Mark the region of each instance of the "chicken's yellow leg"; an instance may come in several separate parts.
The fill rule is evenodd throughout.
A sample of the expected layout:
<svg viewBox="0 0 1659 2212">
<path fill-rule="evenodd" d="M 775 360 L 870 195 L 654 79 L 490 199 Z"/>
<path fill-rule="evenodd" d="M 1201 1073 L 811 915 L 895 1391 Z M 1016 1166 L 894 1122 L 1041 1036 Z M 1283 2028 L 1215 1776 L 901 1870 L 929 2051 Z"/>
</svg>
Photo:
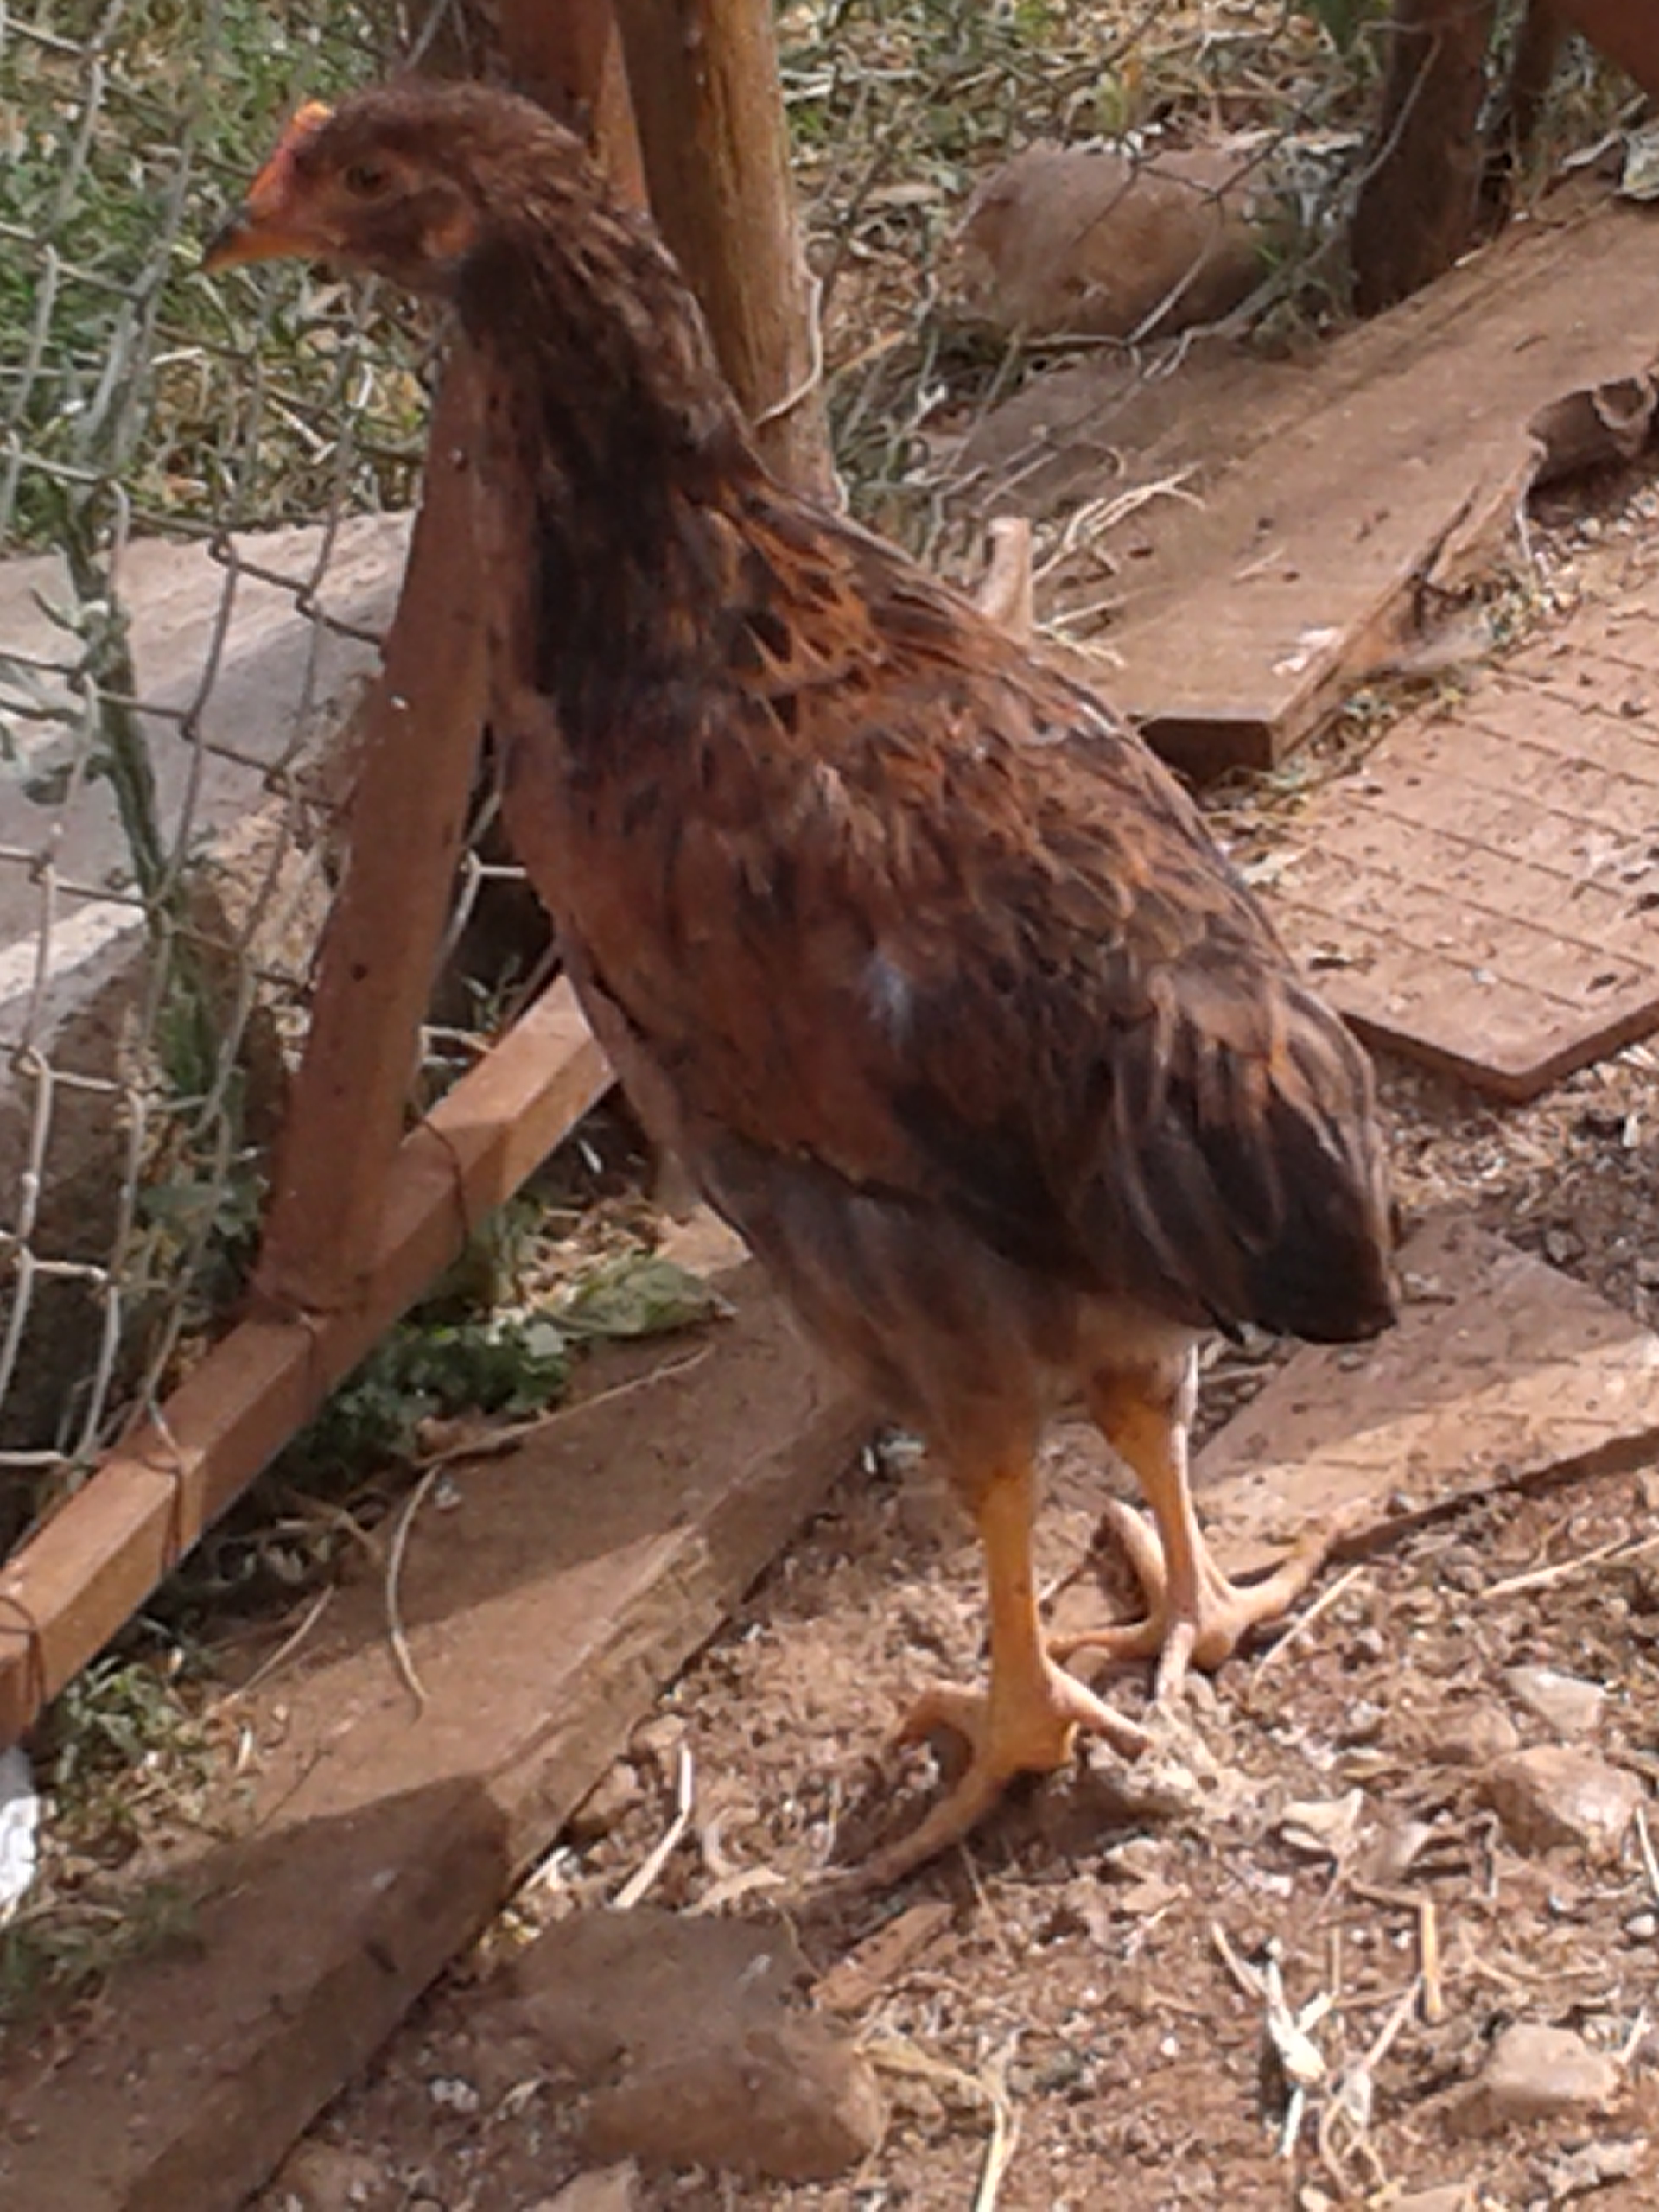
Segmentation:
<svg viewBox="0 0 1659 2212">
<path fill-rule="evenodd" d="M 1281 1617 L 1319 1570 L 1330 1541 L 1322 1532 L 1304 1538 L 1271 1573 L 1247 1586 L 1234 1585 L 1217 1567 L 1198 1527 L 1188 1481 L 1186 1408 L 1120 1382 L 1101 1382 L 1090 1390 L 1090 1409 L 1104 1436 L 1134 1471 L 1150 1505 L 1160 1541 L 1155 1544 L 1141 1516 L 1117 1502 L 1107 1509 L 1147 1599 L 1148 1618 L 1141 1622 L 1055 1639 L 1047 1648 L 1061 1660 L 1081 1649 L 1099 1649 L 1120 1659 L 1158 1656 L 1156 1695 L 1166 1699 L 1177 1689 L 1191 1665 L 1211 1670 L 1229 1658 L 1251 1628 Z"/>
<path fill-rule="evenodd" d="M 985 1555 L 989 1595 L 990 1682 L 985 1693 L 941 1684 L 923 1694 L 898 1733 L 899 1744 L 915 1743 L 943 1726 L 963 1735 L 971 1751 L 968 1770 L 911 1835 L 866 1862 L 862 1878 L 874 1885 L 897 1878 L 966 1835 L 1020 1772 L 1055 1770 L 1069 1762 L 1078 1729 L 1101 1735 L 1125 1755 L 1136 1756 L 1150 1741 L 1145 1731 L 1113 1711 L 1048 1656 L 1038 1611 L 1032 1551 L 1036 1474 L 1028 1459 L 994 1474 L 977 1495 L 976 1517 Z"/>
</svg>

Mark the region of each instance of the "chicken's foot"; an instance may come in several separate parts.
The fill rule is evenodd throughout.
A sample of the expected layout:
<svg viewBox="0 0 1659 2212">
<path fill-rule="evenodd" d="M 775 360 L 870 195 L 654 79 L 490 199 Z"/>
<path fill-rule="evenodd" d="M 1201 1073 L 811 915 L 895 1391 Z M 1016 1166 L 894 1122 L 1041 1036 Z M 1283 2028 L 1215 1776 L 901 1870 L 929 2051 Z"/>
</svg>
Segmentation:
<svg viewBox="0 0 1659 2212">
<path fill-rule="evenodd" d="M 1052 1639 L 1046 1649 L 1061 1662 L 1081 1650 L 1101 1652 L 1117 1661 L 1157 1657 L 1155 1698 L 1166 1701 L 1178 1691 L 1190 1667 L 1212 1670 L 1231 1656 L 1253 1628 L 1281 1618 L 1319 1570 L 1331 1538 L 1319 1530 L 1303 1538 L 1270 1573 L 1245 1586 L 1230 1582 L 1216 1565 L 1198 1527 L 1187 1479 L 1186 1422 L 1179 1406 L 1166 1408 L 1123 1388 L 1103 1385 L 1090 1392 L 1090 1404 L 1098 1425 L 1138 1478 L 1150 1505 L 1158 1531 L 1155 1536 L 1140 1514 L 1117 1500 L 1108 1503 L 1107 1514 L 1147 1601 L 1145 1620 Z"/>
<path fill-rule="evenodd" d="M 861 1887 L 892 1883 L 968 1834 L 1020 1773 L 1054 1771 L 1070 1762 L 1079 1730 L 1101 1736 L 1127 1757 L 1138 1756 L 1152 1740 L 1145 1730 L 1113 1710 L 1052 1659 L 1044 1649 L 1030 1553 L 1035 1476 L 1028 1465 L 996 1476 L 982 1495 L 976 1516 L 986 1555 L 990 1601 L 990 1681 L 985 1693 L 941 1683 L 925 1691 L 909 1712 L 895 1738 L 899 1745 L 918 1743 L 942 1726 L 962 1735 L 970 1751 L 968 1769 L 915 1830 L 891 1847 L 873 1855 L 858 1872 Z"/>
</svg>

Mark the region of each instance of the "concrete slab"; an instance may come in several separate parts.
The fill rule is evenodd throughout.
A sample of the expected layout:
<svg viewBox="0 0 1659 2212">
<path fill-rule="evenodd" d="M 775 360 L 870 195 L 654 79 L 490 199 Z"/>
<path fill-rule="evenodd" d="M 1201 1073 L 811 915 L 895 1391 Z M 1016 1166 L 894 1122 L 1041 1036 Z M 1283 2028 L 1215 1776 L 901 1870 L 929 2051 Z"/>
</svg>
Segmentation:
<svg viewBox="0 0 1659 2212">
<path fill-rule="evenodd" d="M 139 539 L 126 549 L 115 582 L 127 620 L 161 832 L 168 846 L 219 830 L 266 796 L 268 774 L 339 716 L 378 658 L 378 640 L 394 605 L 407 538 L 406 516 L 351 518 L 331 537 L 315 526 L 237 536 L 221 560 L 203 543 Z M 5 947 L 34 940 L 42 923 L 38 863 L 49 856 L 58 877 L 61 920 L 79 919 L 79 935 L 66 939 L 61 965 L 71 965 L 126 919 L 117 906 L 97 925 L 86 917 L 97 895 L 131 881 L 131 859 L 106 779 L 87 779 L 86 748 L 51 715 L 77 709 L 73 681 L 79 643 L 48 610 L 73 607 L 62 562 L 44 555 L 0 563 L 0 737 L 13 756 L 0 771 L 0 1009 L 13 996 L 21 962 L 5 957 Z"/>
<path fill-rule="evenodd" d="M 1401 1255 L 1408 1296 L 1398 1329 L 1368 1347 L 1302 1348 L 1198 1455 L 1194 1485 L 1218 1553 L 1235 1573 L 1264 1564 L 1312 1525 L 1343 1529 L 1343 1548 L 1363 1550 L 1418 1520 L 1482 1492 L 1642 1465 L 1659 1457 L 1659 1337 L 1586 1287 L 1469 1221 L 1448 1217 L 1427 1224 L 1408 1239 Z"/>
<path fill-rule="evenodd" d="M 1480 676 L 1461 702 L 1408 718 L 1374 748 L 1359 769 L 1318 793 L 1302 813 L 1270 894 L 1281 929 L 1329 997 L 1368 1039 L 1442 1068 L 1506 1099 L 1529 1098 L 1569 1071 L 1659 1027 L 1659 583 L 1608 609 L 1588 610 L 1550 640 Z"/>
<path fill-rule="evenodd" d="M 73 600 L 61 562 L 40 556 L 0 563 L 0 1240 L 16 1237 L 28 1259 L 92 1271 L 110 1265 L 133 1126 L 121 1089 L 144 1074 L 138 1029 L 148 981 L 149 934 L 111 781 L 89 772 L 97 747 L 74 728 L 79 638 L 53 617 Z M 154 785 L 155 819 L 164 850 L 188 850 L 201 862 L 193 918 L 212 938 L 249 942 L 257 965 L 302 979 L 327 900 L 321 869 L 299 840 L 297 811 L 280 794 L 284 772 L 341 723 L 378 658 L 378 639 L 394 607 L 408 533 L 404 516 L 347 519 L 331 537 L 316 527 L 240 536 L 218 558 L 206 543 L 143 539 L 125 549 L 117 577 Z M 0 1370 L 0 1452 L 77 1446 L 99 1410 L 87 1385 L 99 1360 L 104 1308 L 96 1274 L 33 1275 L 10 1257 L 0 1283 L 0 1321 L 20 1295 L 29 1302 L 28 1326 L 9 1372 Z M 29 1502 L 0 1494 L 0 1540 Z"/>
</svg>

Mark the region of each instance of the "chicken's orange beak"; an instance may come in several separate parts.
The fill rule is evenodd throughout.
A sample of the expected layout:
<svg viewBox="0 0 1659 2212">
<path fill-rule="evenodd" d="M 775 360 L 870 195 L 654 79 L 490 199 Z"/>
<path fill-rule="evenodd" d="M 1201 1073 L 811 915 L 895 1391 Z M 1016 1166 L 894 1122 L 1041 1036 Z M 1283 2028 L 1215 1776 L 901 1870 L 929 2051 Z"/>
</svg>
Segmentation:
<svg viewBox="0 0 1659 2212">
<path fill-rule="evenodd" d="M 283 132 L 274 153 L 255 178 L 242 205 L 209 240 L 200 264 L 207 273 L 257 261 L 291 257 L 315 257 L 327 251 L 329 243 L 307 224 L 293 172 L 296 149 L 328 118 L 331 111 L 321 102 L 308 102 L 296 111 Z"/>
</svg>

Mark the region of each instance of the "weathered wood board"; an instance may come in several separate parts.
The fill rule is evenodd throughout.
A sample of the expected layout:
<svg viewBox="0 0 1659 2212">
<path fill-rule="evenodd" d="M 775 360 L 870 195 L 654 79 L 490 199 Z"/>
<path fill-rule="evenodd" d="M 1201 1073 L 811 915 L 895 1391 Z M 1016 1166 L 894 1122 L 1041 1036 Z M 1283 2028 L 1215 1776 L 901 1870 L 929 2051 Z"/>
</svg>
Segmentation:
<svg viewBox="0 0 1659 2212">
<path fill-rule="evenodd" d="M 392 1663 L 379 1576 L 341 1589 L 307 1648 L 245 1704 L 253 1742 L 256 1808 L 250 1829 L 201 1846 L 172 1871 L 200 1898 L 191 1948 L 119 1973 L 98 2014 L 78 2024 L 72 2047 L 18 2059 L 0 2079 L 0 2209 L 17 2212 L 236 2212 L 318 2109 L 358 2069 L 436 1972 L 479 1930 L 617 1752 L 656 1695 L 817 1503 L 868 1433 L 868 1414 L 809 1352 L 751 1267 L 721 1280 L 737 1312 L 698 1344 L 674 1338 L 609 1365 L 611 1376 L 682 1368 L 564 1415 L 512 1457 L 458 1465 L 451 1510 L 428 1502 L 412 1532 L 401 1583 L 410 1653 L 429 1700 L 421 1713 Z"/>
<path fill-rule="evenodd" d="M 1318 792 L 1297 818 L 1269 896 L 1287 940 L 1313 971 L 1322 992 L 1367 1037 L 1510 1100 L 1529 1098 L 1569 1072 L 1659 1027 L 1659 582 L 1573 618 L 1558 635 L 1480 676 L 1463 699 L 1412 716 L 1385 734 L 1357 770 Z"/>
<path fill-rule="evenodd" d="M 1198 1457 L 1194 1480 L 1201 1512 L 1223 1561 L 1235 1573 L 1264 1565 L 1310 1526 L 1341 1529 L 1341 1548 L 1363 1550 L 1421 1518 L 1482 1493 L 1643 1465 L 1659 1458 L 1659 1337 L 1583 1285 L 1470 1221 L 1447 1217 L 1427 1224 L 1408 1240 L 1402 1255 L 1406 1297 L 1399 1327 L 1369 1346 L 1301 1348 Z"/>
<path fill-rule="evenodd" d="M 1658 234 L 1651 212 L 1569 194 L 1397 309 L 1345 334 L 1310 363 L 1291 366 L 1213 348 L 1157 382 L 1110 358 L 1092 372 L 1070 371 L 1051 400 L 1040 379 L 969 442 L 963 467 L 989 501 L 1033 508 L 1164 486 L 1103 540 L 1114 587 L 1103 625 L 1075 633 L 1114 657 L 1102 683 L 1167 757 L 1195 776 L 1272 765 L 1306 737 L 1344 693 L 1395 656 L 1414 629 L 1423 588 L 1464 582 L 1490 558 L 1539 471 L 1593 454 L 1605 429 L 1586 396 L 1608 388 L 1606 416 L 1639 442 L 1652 402 L 1647 376 L 1659 358 L 1659 289 L 1652 277 Z M 1092 569 L 1060 589 L 1052 613 L 1101 600 L 1101 575 Z"/>
</svg>

